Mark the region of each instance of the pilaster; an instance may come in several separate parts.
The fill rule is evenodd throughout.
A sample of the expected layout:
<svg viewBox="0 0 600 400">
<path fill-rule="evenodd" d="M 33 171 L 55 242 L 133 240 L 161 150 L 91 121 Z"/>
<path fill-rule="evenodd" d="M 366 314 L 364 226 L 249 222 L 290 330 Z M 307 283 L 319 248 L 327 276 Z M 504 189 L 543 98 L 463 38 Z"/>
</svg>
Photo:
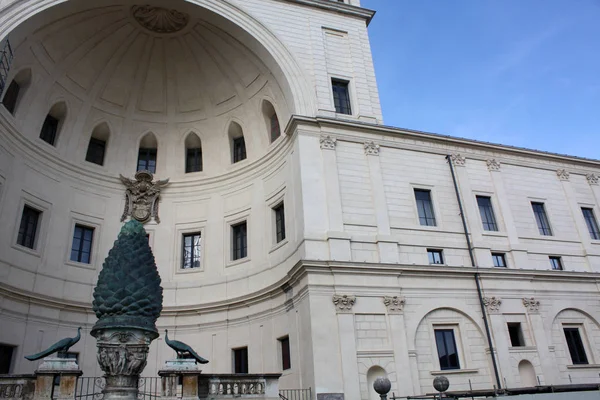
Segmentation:
<svg viewBox="0 0 600 400">
<path fill-rule="evenodd" d="M 583 218 L 581 209 L 574 194 L 574 189 L 571 184 L 570 179 L 570 173 L 564 169 L 558 169 L 556 172 L 566 198 L 579 235 L 579 238 L 585 250 L 587 256 L 591 251 L 591 238 L 587 227 Z M 588 265 L 590 265 L 589 259 L 588 261 Z"/>
<path fill-rule="evenodd" d="M 409 355 L 408 348 L 408 344 L 406 336 L 406 328 L 404 314 L 405 299 L 397 296 L 384 296 L 383 301 L 387 309 L 390 329 L 392 337 L 392 344 L 394 353 L 397 375 L 397 387 L 399 396 L 407 396 L 415 393 L 419 393 L 418 387 L 414 387 L 412 375 L 418 375 L 415 370 L 409 367 L 411 361 Z"/>
<path fill-rule="evenodd" d="M 537 349 L 538 356 L 540 357 L 541 368 L 543 372 L 543 376 L 540 376 L 540 379 L 543 384 L 558 382 L 557 378 L 560 372 L 556 369 L 557 363 L 554 357 L 554 353 L 549 348 L 551 341 L 547 334 L 551 335 L 551 332 L 547 332 L 540 314 L 540 301 L 533 298 L 523 298 L 522 301 L 526 311 L 528 320 L 531 328 L 532 336 L 535 345 Z"/>
<path fill-rule="evenodd" d="M 340 342 L 343 383 L 345 400 L 360 400 L 360 386 L 358 378 L 359 375 L 356 342 L 354 322 L 354 315 L 352 312 L 352 308 L 356 300 L 355 296 L 340 295 L 333 295 L 333 301 L 336 308 Z"/>
</svg>

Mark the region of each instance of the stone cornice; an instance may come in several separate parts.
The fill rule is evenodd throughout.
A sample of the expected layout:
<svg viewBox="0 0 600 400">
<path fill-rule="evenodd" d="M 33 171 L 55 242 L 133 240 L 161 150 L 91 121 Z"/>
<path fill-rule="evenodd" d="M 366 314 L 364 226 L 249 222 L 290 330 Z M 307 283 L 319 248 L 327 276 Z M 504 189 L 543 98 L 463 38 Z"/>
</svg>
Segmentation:
<svg viewBox="0 0 600 400">
<path fill-rule="evenodd" d="M 591 159 L 536 150 L 474 140 L 420 131 L 356 121 L 351 121 L 325 117 L 308 117 L 293 115 L 286 128 L 286 132 L 292 132 L 302 125 L 318 126 L 322 128 L 337 128 L 346 129 L 350 132 L 345 139 L 340 134 L 336 133 L 338 140 L 350 140 L 360 143 L 364 142 L 364 137 L 352 139 L 352 134 L 363 132 L 394 137 L 403 137 L 413 140 L 420 140 L 425 142 L 442 143 L 446 145 L 451 144 L 460 148 L 461 154 L 466 155 L 471 159 L 476 159 L 485 162 L 490 158 L 494 158 L 499 162 L 506 164 L 534 166 L 541 169 L 554 170 L 568 164 L 572 173 L 586 174 L 600 172 L 600 160 Z M 445 155 L 452 151 L 448 149 L 440 151 L 422 146 L 409 146 L 403 145 L 402 148 Z M 399 147 L 390 140 L 386 142 L 385 138 L 378 137 L 378 143 L 382 146 Z M 532 160 L 528 163 L 523 162 L 516 157 L 522 157 Z M 579 171 L 572 170 L 572 166 L 577 166 Z M 472 154 L 463 149 L 475 150 Z M 497 156 L 499 155 L 507 157 L 506 159 Z M 481 154 L 486 150 L 489 154 Z M 538 163 L 544 161 L 545 164 Z"/>
<path fill-rule="evenodd" d="M 278 0 L 300 5 L 314 7 L 328 11 L 340 13 L 359 18 L 365 19 L 368 26 L 375 14 L 375 11 L 368 9 L 351 5 L 337 1 L 325 0 Z"/>
</svg>

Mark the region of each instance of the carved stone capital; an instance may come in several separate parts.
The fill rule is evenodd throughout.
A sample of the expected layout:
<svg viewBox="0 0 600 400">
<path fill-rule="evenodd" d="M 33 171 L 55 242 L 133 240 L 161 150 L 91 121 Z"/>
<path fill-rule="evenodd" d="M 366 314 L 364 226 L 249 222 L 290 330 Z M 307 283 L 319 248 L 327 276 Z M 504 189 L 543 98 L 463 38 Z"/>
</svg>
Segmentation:
<svg viewBox="0 0 600 400">
<path fill-rule="evenodd" d="M 489 314 L 490 313 L 498 313 L 500 310 L 500 308 L 502 301 L 500 298 L 494 297 L 484 297 L 483 300 L 485 306 Z"/>
<path fill-rule="evenodd" d="M 336 146 L 337 139 L 333 138 L 329 135 L 325 135 L 320 137 L 320 145 L 321 149 L 334 150 L 335 150 Z"/>
<path fill-rule="evenodd" d="M 456 154 L 452 154 L 451 157 L 450 157 L 453 164 L 453 165 L 463 167 L 466 165 L 466 158 L 460 154 L 458 153 L 454 153 Z"/>
<path fill-rule="evenodd" d="M 590 174 L 586 174 L 586 178 L 589 184 L 592 185 L 598 185 L 599 183 L 599 177 L 597 174 L 593 173 L 588 173 Z"/>
<path fill-rule="evenodd" d="M 350 313 L 352 310 L 352 308 L 356 301 L 356 296 L 350 295 L 334 295 L 332 299 L 338 313 Z"/>
<path fill-rule="evenodd" d="M 532 298 L 523 298 L 522 300 L 523 304 L 527 310 L 527 311 L 531 313 L 535 313 L 539 312 L 540 302 L 531 297 Z"/>
<path fill-rule="evenodd" d="M 489 171 L 500 171 L 501 167 L 501 163 L 495 159 L 488 159 L 486 162 L 487 166 Z"/>
<path fill-rule="evenodd" d="M 563 169 L 558 169 L 556 172 L 558 178 L 562 181 L 569 181 L 570 177 L 570 173 L 567 170 Z"/>
<path fill-rule="evenodd" d="M 366 155 L 373 155 L 377 156 L 379 155 L 380 147 L 379 145 L 372 141 L 371 141 L 364 143 L 364 150 Z"/>
<path fill-rule="evenodd" d="M 397 296 L 383 296 L 383 304 L 387 307 L 388 314 L 398 314 L 402 313 L 406 301 L 405 298 Z"/>
</svg>

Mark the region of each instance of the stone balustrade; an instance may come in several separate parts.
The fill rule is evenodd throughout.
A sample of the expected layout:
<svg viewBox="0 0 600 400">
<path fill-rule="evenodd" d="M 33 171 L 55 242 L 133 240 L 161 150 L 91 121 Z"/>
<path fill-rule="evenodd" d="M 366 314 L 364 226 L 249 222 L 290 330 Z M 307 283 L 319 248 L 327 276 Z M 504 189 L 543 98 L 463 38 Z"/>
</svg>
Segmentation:
<svg viewBox="0 0 600 400">
<path fill-rule="evenodd" d="M 199 380 L 199 397 L 202 399 L 217 399 L 239 397 L 266 398 L 279 399 L 278 380 L 281 374 L 212 374 L 210 375 L 200 375 Z"/>
<path fill-rule="evenodd" d="M 15 400 L 30 400 L 34 398 L 36 375 L 0 375 L 0 399 Z"/>
</svg>

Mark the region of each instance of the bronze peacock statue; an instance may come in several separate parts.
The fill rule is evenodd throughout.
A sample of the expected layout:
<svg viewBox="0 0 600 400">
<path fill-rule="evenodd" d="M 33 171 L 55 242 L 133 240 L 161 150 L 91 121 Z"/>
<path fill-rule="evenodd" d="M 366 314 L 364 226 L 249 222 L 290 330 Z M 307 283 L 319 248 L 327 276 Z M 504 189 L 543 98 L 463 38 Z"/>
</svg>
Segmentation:
<svg viewBox="0 0 600 400">
<path fill-rule="evenodd" d="M 57 352 L 61 352 L 66 353 L 74 345 L 79 341 L 81 337 L 80 332 L 82 328 L 78 327 L 78 332 L 76 336 L 72 338 L 66 338 L 62 339 L 47 349 L 39 353 L 24 357 L 30 361 L 34 361 L 48 356 L 52 354 Z"/>
<path fill-rule="evenodd" d="M 205 359 L 200 356 L 188 345 L 180 341 L 174 340 L 170 340 L 168 337 L 168 330 L 165 330 L 165 341 L 168 346 L 175 350 L 179 358 L 187 358 L 186 356 L 188 355 L 194 358 L 198 363 L 205 364 L 209 362 L 209 361 Z"/>
</svg>

